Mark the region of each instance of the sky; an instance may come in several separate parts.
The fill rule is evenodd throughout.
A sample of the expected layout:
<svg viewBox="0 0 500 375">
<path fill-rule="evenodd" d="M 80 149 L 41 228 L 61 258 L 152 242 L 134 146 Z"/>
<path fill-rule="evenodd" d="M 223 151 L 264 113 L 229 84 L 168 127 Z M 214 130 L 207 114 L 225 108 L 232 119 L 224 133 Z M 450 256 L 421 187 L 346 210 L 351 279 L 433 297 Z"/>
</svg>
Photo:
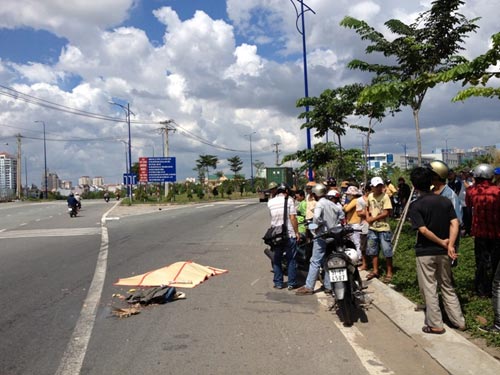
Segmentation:
<svg viewBox="0 0 500 375">
<path fill-rule="evenodd" d="M 227 159 L 238 155 L 244 163 L 242 173 L 250 177 L 250 159 L 272 166 L 285 155 L 307 147 L 306 133 L 298 116 L 302 110 L 294 105 L 298 99 L 305 96 L 302 36 L 296 27 L 298 0 L 66 0 L 2 0 L 0 11 L 0 150 L 16 154 L 16 134 L 22 137 L 22 179 L 40 186 L 44 169 L 43 128 L 45 123 L 47 168 L 63 179 L 77 183 L 79 176 L 101 176 L 107 184 L 120 183 L 125 170 L 128 133 L 125 110 L 109 101 L 130 107 L 132 162 L 141 157 L 162 156 L 165 148 L 161 122 L 172 121 L 168 133 L 168 155 L 176 158 L 178 182 L 198 175 L 194 170 L 199 155 L 215 155 L 219 161 L 217 170 L 230 173 Z M 430 1 L 371 0 L 309 0 L 305 20 L 309 96 L 319 96 L 324 90 L 369 80 L 368 75 L 346 68 L 353 58 L 365 60 L 365 44 L 354 31 L 338 26 L 341 19 L 348 15 L 362 20 L 391 37 L 383 23 L 393 17 L 411 24 L 419 13 L 429 9 Z M 421 131 L 424 154 L 444 147 L 467 149 L 500 143 L 498 100 L 477 98 L 457 103 L 450 102 L 461 85 L 447 84 L 438 86 L 428 92 L 421 111 Z M 387 152 L 416 154 L 415 128 L 411 111 L 406 109 L 375 126 L 370 153 Z M 465 41 L 463 55 L 472 59 L 490 47 L 490 36 L 499 31 L 497 2 L 492 0 L 468 0 L 460 12 L 469 18 L 481 17 L 476 23 L 481 27 Z M 342 142 L 346 148 L 362 148 L 363 137 L 357 130 L 349 130 Z M 352 119 L 360 125 L 367 125 L 367 119 Z M 326 139 L 312 139 L 313 144 Z M 288 166 L 299 167 L 297 161 Z"/>
</svg>

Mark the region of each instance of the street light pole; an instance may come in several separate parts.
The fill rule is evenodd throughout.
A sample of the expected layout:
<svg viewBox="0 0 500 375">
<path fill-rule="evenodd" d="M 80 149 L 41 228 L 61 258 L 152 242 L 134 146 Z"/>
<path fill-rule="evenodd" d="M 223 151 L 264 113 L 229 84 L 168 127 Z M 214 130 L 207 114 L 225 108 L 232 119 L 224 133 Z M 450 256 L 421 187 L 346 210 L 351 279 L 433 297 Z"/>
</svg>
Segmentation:
<svg viewBox="0 0 500 375">
<path fill-rule="evenodd" d="M 132 171 L 131 146 L 131 133 L 130 114 L 136 115 L 130 110 L 130 106 L 128 102 L 126 107 L 118 103 L 111 101 L 109 101 L 110 104 L 118 106 L 124 110 L 126 115 L 126 120 L 128 127 L 128 175 L 127 182 L 128 180 L 128 185 L 127 185 L 130 202 L 132 202 L 132 186 L 131 175 Z"/>
<path fill-rule="evenodd" d="M 42 123 L 43 127 L 43 131 L 44 149 L 44 185 L 45 193 L 44 191 L 45 199 L 48 199 L 48 184 L 47 165 L 46 146 L 46 137 L 45 126 L 45 122 L 41 120 L 38 120 L 34 122 L 37 123 Z"/>
<path fill-rule="evenodd" d="M 300 4 L 300 13 L 294 2 L 294 0 L 290 0 L 295 9 L 297 17 L 296 22 L 296 28 L 299 33 L 302 37 L 303 57 L 304 84 L 305 98 L 309 98 L 308 89 L 307 60 L 306 44 L 305 25 L 304 12 L 310 11 L 314 14 L 316 13 L 308 6 L 304 4 L 304 0 L 297 0 Z M 309 150 L 312 148 L 311 143 L 311 131 L 308 126 L 306 131 L 307 139 L 307 149 Z M 308 171 L 308 180 L 313 182 L 312 168 L 309 164 Z M 310 122 L 309 121 L 309 107 L 307 104 L 306 109 L 306 123 Z M 299 18 L 301 18 L 301 27 L 298 26 Z M 308 9 L 304 9 L 305 6 Z"/>
<path fill-rule="evenodd" d="M 252 192 L 254 187 L 254 183 L 253 164 L 253 160 L 252 141 L 252 135 L 257 133 L 255 131 L 251 133 L 246 135 L 244 135 L 249 137 L 250 147 L 250 159 L 251 177 L 251 184 Z"/>
</svg>

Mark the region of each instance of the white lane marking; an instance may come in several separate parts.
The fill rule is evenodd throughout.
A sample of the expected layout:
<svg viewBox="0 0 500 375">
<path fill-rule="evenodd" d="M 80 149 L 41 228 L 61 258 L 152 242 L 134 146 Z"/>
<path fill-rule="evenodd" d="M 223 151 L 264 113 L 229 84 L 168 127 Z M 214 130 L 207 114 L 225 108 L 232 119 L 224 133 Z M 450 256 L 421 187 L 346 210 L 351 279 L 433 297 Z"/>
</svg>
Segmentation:
<svg viewBox="0 0 500 375">
<path fill-rule="evenodd" d="M 0 234 L 0 238 L 3 239 L 25 238 L 40 237 L 57 237 L 76 236 L 93 235 L 97 235 L 101 234 L 101 227 L 90 227 L 88 228 L 83 228 L 61 229 L 50 229 L 28 230 L 16 230 L 3 232 Z"/>
<path fill-rule="evenodd" d="M 253 286 L 261 279 L 259 278 L 255 280 L 251 283 L 251 286 Z"/>
<path fill-rule="evenodd" d="M 247 204 L 242 204 L 240 205 L 239 205 L 235 208 L 245 207 L 249 205 Z"/>
<path fill-rule="evenodd" d="M 117 206 L 118 202 L 104 214 L 101 219 L 101 244 L 93 279 L 90 286 L 89 291 L 83 305 L 79 318 L 64 354 L 59 365 L 56 375 L 74 375 L 79 374 L 84 360 L 91 335 L 106 275 L 107 262 L 109 245 L 108 231 L 105 225 L 107 215 Z"/>
<path fill-rule="evenodd" d="M 1 229 L 0 232 L 0 233 L 5 231 L 7 229 L 3 228 L 5 229 Z"/>
<path fill-rule="evenodd" d="M 19 224 L 19 226 L 25 226 L 28 224 L 26 223 L 23 223 Z"/>
<path fill-rule="evenodd" d="M 342 323 L 334 319 L 334 323 L 339 330 L 343 335 L 356 354 L 362 364 L 370 375 L 394 375 L 395 373 L 384 365 L 382 361 L 378 358 L 374 352 L 364 348 L 357 344 L 364 336 L 360 330 L 355 326 L 348 327 L 344 327 Z M 319 303 L 325 306 L 328 306 L 328 302 L 318 294 L 317 298 Z"/>
<path fill-rule="evenodd" d="M 37 222 L 41 221 L 41 219 L 37 218 L 39 219 L 34 220 Z"/>
<path fill-rule="evenodd" d="M 110 217 L 106 218 L 106 221 L 119 220 L 120 220 L 120 217 Z"/>
<path fill-rule="evenodd" d="M 195 208 L 197 209 L 211 207 L 215 206 L 213 205 L 215 204 L 206 204 L 208 205 L 198 206 Z"/>
</svg>

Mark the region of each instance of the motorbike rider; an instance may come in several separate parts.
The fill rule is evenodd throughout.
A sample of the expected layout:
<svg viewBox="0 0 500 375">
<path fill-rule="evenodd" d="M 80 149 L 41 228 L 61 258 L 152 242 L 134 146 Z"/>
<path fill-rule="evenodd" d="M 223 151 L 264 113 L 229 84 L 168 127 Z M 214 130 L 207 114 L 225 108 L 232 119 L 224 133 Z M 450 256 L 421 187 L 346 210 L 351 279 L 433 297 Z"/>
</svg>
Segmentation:
<svg viewBox="0 0 500 375">
<path fill-rule="evenodd" d="M 104 194 L 104 199 L 107 203 L 108 202 L 110 198 L 109 196 L 109 192 L 107 190 Z"/>
<path fill-rule="evenodd" d="M 312 295 L 314 292 L 314 286 L 319 274 L 320 268 L 324 259 L 327 244 L 326 239 L 317 236 L 325 233 L 330 229 L 340 224 L 341 221 L 344 220 L 344 214 L 342 208 L 326 198 L 327 192 L 327 187 L 319 182 L 312 189 L 312 194 L 317 202 L 314 210 L 313 223 L 317 225 L 315 232 L 316 237 L 313 241 L 313 247 L 309 270 L 306 280 L 306 285 L 296 290 L 296 295 Z M 331 286 L 329 278 L 325 273 L 324 284 L 325 293 L 331 293 Z"/>
<path fill-rule="evenodd" d="M 78 200 L 76 199 L 74 194 L 72 193 L 70 193 L 67 199 L 67 203 L 70 208 L 74 209 L 76 208 L 78 204 Z"/>
<path fill-rule="evenodd" d="M 77 191 L 74 195 L 75 200 L 76 198 L 77 204 L 77 206 L 80 210 L 81 208 L 81 197 L 79 193 Z"/>
</svg>

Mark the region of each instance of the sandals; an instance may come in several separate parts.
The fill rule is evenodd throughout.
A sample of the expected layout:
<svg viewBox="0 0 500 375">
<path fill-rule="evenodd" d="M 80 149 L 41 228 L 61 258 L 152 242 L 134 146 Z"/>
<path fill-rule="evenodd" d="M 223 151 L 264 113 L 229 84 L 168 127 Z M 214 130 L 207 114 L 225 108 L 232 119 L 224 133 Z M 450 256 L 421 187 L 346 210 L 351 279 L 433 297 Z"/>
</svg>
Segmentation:
<svg viewBox="0 0 500 375">
<path fill-rule="evenodd" d="M 376 273 L 372 272 L 368 274 L 366 278 L 367 280 L 371 280 L 375 278 L 379 278 L 379 275 Z"/>
<path fill-rule="evenodd" d="M 446 331 L 444 328 L 440 330 L 433 329 L 432 327 L 426 325 L 422 327 L 422 332 L 429 334 L 435 334 L 440 335 L 445 333 Z"/>
<path fill-rule="evenodd" d="M 385 276 L 383 280 L 384 283 L 388 284 L 392 282 L 392 275 L 388 276 Z"/>
</svg>

